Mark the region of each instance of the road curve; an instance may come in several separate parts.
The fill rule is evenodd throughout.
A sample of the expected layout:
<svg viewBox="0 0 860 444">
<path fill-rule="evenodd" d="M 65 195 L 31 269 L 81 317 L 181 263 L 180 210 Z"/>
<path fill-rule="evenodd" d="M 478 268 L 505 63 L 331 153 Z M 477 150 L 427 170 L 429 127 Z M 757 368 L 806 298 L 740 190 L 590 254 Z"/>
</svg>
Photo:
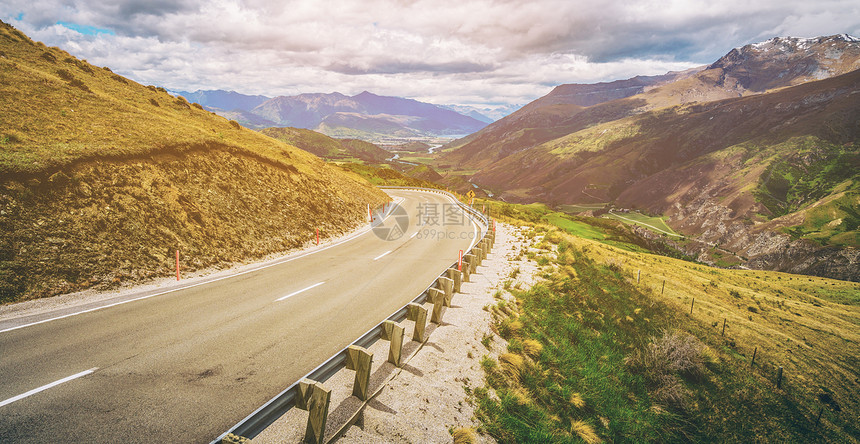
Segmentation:
<svg viewBox="0 0 860 444">
<path fill-rule="evenodd" d="M 442 224 L 443 211 L 451 201 L 438 194 L 415 191 L 391 190 L 409 217 L 409 227 L 400 239 L 386 241 L 369 232 L 336 246 L 286 262 L 228 278 L 105 308 L 14 329 L 0 329 L 0 436 L 3 443 L 32 442 L 209 442 L 415 297 L 457 258 L 458 249 L 468 250 L 478 230 L 467 217 L 464 224 Z M 434 208 L 438 211 L 439 222 L 418 227 L 418 214 Z"/>
</svg>

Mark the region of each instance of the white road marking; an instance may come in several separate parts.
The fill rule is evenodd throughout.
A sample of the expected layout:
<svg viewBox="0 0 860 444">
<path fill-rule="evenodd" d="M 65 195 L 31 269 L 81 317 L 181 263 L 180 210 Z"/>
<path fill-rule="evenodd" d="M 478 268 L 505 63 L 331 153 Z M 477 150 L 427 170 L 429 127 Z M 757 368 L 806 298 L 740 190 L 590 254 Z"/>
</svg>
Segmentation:
<svg viewBox="0 0 860 444">
<path fill-rule="evenodd" d="M 99 368 L 93 368 L 88 370 L 87 370 L 51 383 L 29 391 L 25 393 L 0 402 L 0 407 L 7 405 L 35 394 L 72 380 L 91 374 Z"/>
<path fill-rule="evenodd" d="M 319 286 L 324 284 L 326 282 L 320 282 L 318 283 L 310 286 L 287 295 L 280 298 L 275 301 L 281 301 L 301 293 Z"/>
<path fill-rule="evenodd" d="M 287 258 L 271 263 L 233 274 L 201 282 L 167 290 L 153 294 L 96 307 L 51 318 L 7 328 L 0 331 L 2 333 L 37 325 L 70 317 L 129 303 L 200 286 L 236 277 L 265 269 L 279 265 L 330 249 L 355 239 L 367 233 L 371 232 L 371 228 L 367 227 L 342 240 L 324 247 L 303 253 L 297 256 Z M 403 197 L 395 201 L 399 204 L 405 200 Z"/>
<path fill-rule="evenodd" d="M 388 251 L 380 255 L 373 259 L 375 261 L 387 255 L 393 251 L 391 250 Z"/>
<path fill-rule="evenodd" d="M 418 235 L 418 232 L 414 232 L 416 233 L 412 233 L 414 234 L 410 236 L 410 240 L 411 239 Z"/>
</svg>

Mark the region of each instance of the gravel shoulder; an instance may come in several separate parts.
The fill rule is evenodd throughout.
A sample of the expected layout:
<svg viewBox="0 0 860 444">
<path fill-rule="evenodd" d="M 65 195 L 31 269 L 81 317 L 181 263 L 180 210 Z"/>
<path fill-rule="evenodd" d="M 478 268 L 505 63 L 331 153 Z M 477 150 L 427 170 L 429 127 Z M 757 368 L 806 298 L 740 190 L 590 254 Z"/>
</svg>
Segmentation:
<svg viewBox="0 0 860 444">
<path fill-rule="evenodd" d="M 404 364 L 400 370 L 386 362 L 389 342 L 379 341 L 368 349 L 374 355 L 370 391 L 377 394 L 365 405 L 351 394 L 354 372 L 343 370 L 324 383 L 325 387 L 331 390 L 331 401 L 325 435 L 327 442 L 336 437 L 338 443 L 385 443 L 452 442 L 452 432 L 458 429 L 470 430 L 476 442 L 491 443 L 496 441 L 492 437 L 478 434 L 480 423 L 475 417 L 475 408 L 469 394 L 473 389 L 484 385 L 484 373 L 479 361 L 486 355 L 494 358 L 505 349 L 504 341 L 491 331 L 492 316 L 485 308 L 498 302 L 494 294 L 510 279 L 513 286 L 530 287 L 534 282 L 537 266 L 518 253 L 531 245 L 518 227 L 499 223 L 497 227 L 497 239 L 492 251 L 468 282 L 464 282 L 460 293 L 454 295 L 451 307 L 446 310 L 441 325 L 427 324 L 428 340 L 422 345 L 415 341 L 404 342 Z M 308 412 L 292 409 L 252 441 L 259 443 L 301 442 L 305 431 Z M 411 338 L 414 322 L 404 321 L 407 339 Z M 509 277 L 517 268 L 516 278 Z"/>
</svg>

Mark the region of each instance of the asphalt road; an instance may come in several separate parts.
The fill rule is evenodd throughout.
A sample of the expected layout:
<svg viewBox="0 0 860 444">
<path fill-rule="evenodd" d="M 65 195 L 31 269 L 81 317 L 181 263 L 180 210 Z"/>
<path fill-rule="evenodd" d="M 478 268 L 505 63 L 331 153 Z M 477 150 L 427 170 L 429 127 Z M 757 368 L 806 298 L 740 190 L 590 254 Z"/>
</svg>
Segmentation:
<svg viewBox="0 0 860 444">
<path fill-rule="evenodd" d="M 213 282 L 101 309 L 0 332 L 0 443 L 92 442 L 96 443 L 209 442 L 414 298 L 457 258 L 458 249 L 468 250 L 478 230 L 467 218 L 464 225 L 416 225 L 420 206 L 437 208 L 441 219 L 446 198 L 438 194 L 396 190 L 389 193 L 400 198 L 410 222 L 407 232 L 397 240 L 382 240 L 371 231 L 336 246 L 280 264 Z M 446 233 L 445 239 L 427 237 L 431 230 Z M 393 216 L 384 225 L 393 225 Z"/>
</svg>

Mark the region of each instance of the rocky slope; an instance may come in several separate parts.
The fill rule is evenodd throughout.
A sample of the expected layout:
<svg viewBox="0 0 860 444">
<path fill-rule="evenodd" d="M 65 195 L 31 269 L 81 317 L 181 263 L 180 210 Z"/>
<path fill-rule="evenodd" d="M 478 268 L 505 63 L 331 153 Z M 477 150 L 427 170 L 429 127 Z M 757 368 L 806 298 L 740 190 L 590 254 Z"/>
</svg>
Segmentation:
<svg viewBox="0 0 860 444">
<path fill-rule="evenodd" d="M 643 86 L 640 94 L 591 105 L 582 98 L 588 87 L 562 87 L 463 141 L 463 146 L 443 156 L 438 165 L 479 171 L 469 174 L 469 180 L 509 200 L 555 204 L 615 201 L 616 205 L 668 216 L 671 227 L 701 242 L 687 249 L 704 260 L 726 263 L 718 255 L 735 255 L 732 263 L 858 280 L 857 249 L 860 245 L 855 218 L 858 202 L 858 145 L 860 110 L 856 97 L 860 90 L 860 41 L 845 35 L 810 39 L 783 38 L 737 48 L 701 72 L 685 74 L 659 85 Z"/>
<path fill-rule="evenodd" d="M 323 158 L 334 161 L 356 159 L 372 163 L 381 163 L 392 156 L 387 151 L 374 144 L 355 139 L 336 139 L 314 131 L 306 129 L 285 127 L 274 127 L 261 129 L 261 133 L 273 138 L 297 147 Z"/>
</svg>

